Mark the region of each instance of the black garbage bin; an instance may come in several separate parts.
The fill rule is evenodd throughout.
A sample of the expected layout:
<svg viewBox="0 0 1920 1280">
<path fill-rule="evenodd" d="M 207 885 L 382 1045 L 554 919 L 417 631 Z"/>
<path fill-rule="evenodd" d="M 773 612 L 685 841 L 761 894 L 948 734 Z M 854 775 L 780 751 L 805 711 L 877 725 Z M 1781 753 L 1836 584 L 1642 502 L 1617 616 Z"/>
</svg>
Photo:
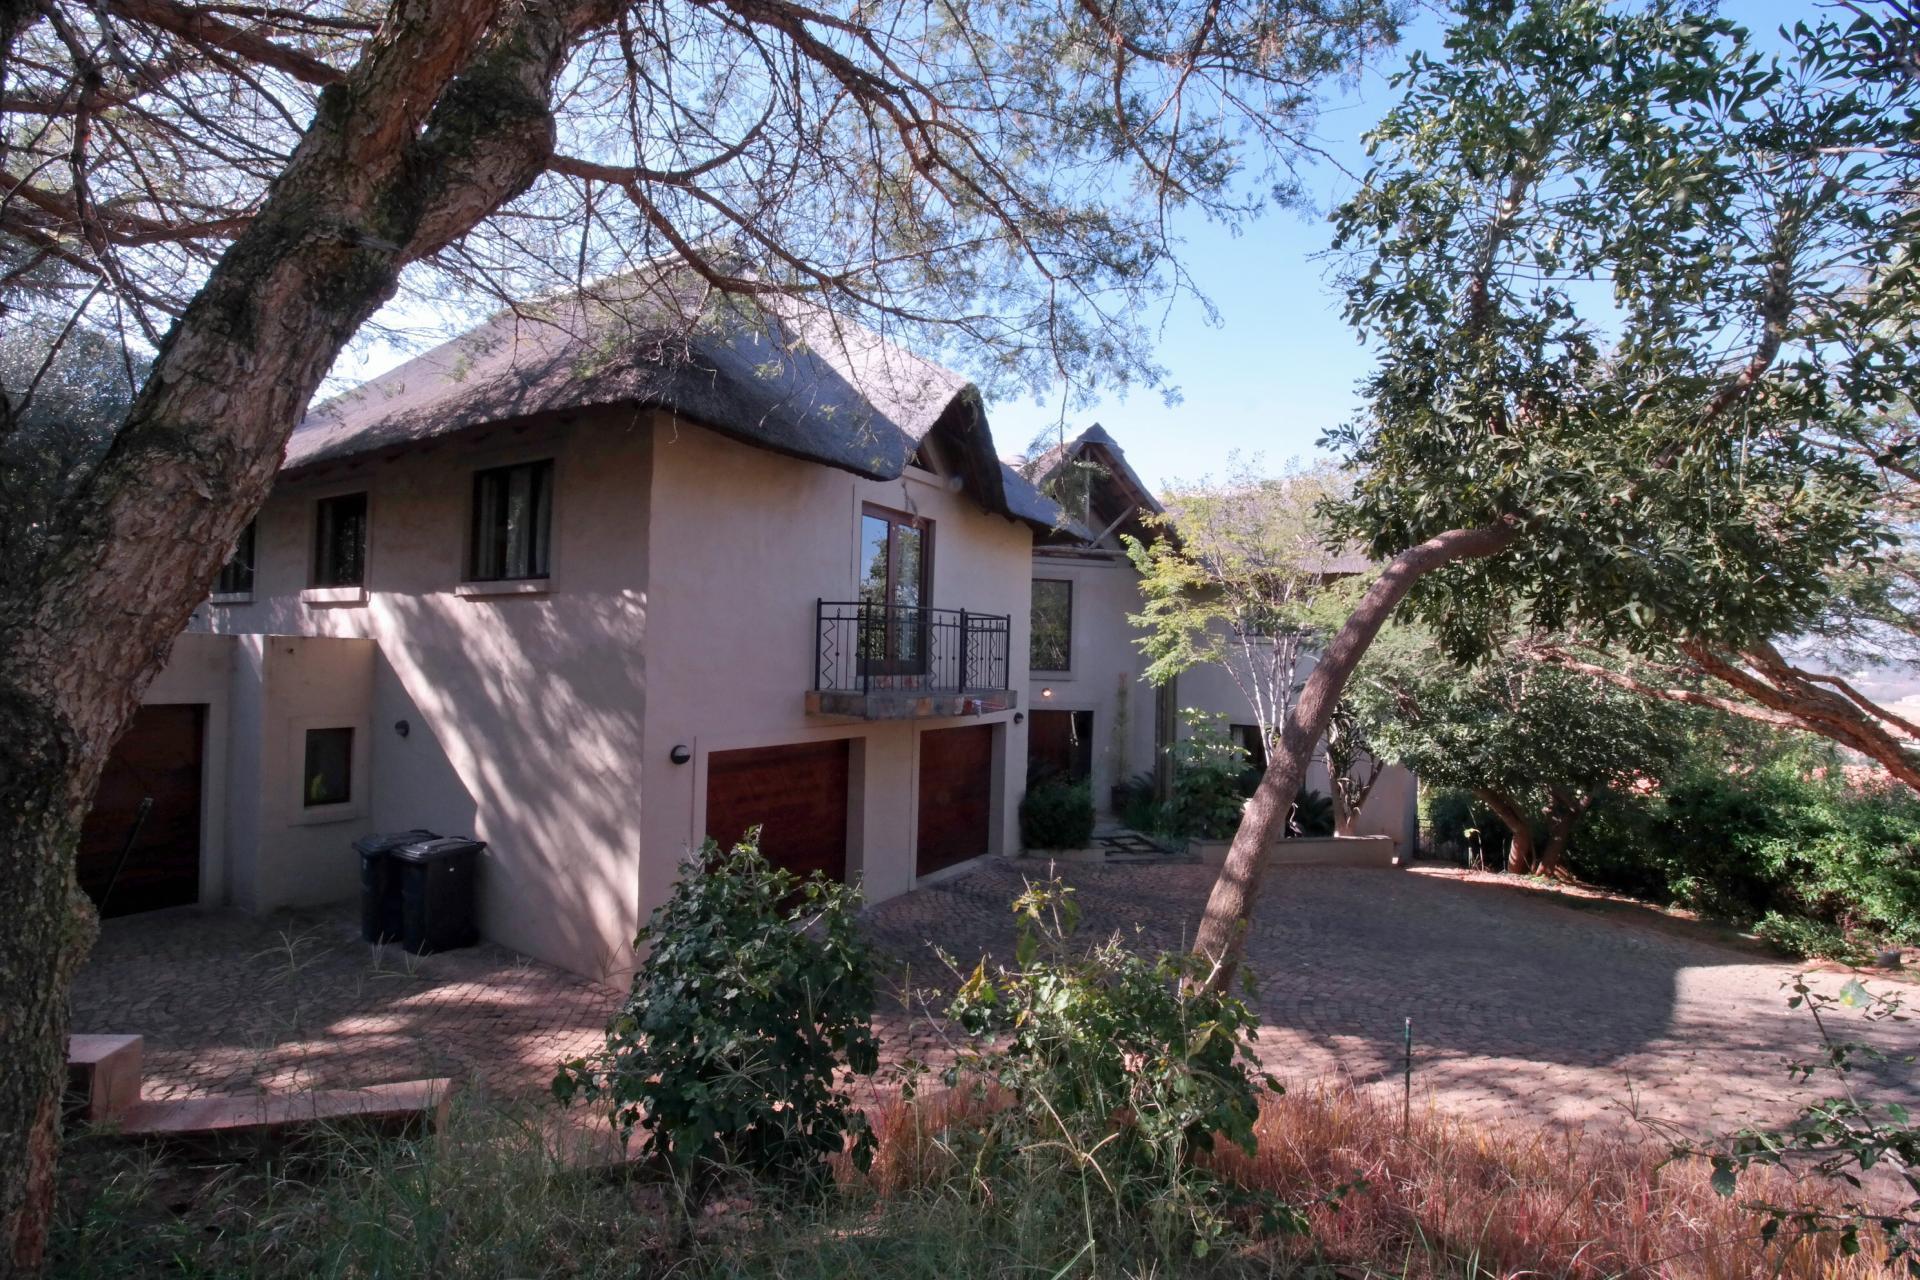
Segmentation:
<svg viewBox="0 0 1920 1280">
<path fill-rule="evenodd" d="M 402 941 L 407 952 L 421 954 L 472 945 L 477 939 L 475 892 L 479 856 L 486 844 L 464 837 L 440 837 L 404 844 L 390 851 L 400 892 Z"/>
<path fill-rule="evenodd" d="M 362 933 L 363 940 L 371 944 L 399 941 L 402 935 L 399 887 L 389 854 L 400 846 L 434 838 L 436 834 L 424 828 L 398 832 L 365 834 L 352 842 L 360 857 Z"/>
</svg>

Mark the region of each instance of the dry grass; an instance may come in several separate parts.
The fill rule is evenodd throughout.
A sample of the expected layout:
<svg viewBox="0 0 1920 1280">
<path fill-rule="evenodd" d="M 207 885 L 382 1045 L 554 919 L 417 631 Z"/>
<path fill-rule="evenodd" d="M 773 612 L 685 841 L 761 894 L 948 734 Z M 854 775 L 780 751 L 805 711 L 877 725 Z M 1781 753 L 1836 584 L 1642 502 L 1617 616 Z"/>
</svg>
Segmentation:
<svg viewBox="0 0 1920 1280">
<path fill-rule="evenodd" d="M 1260 1122 L 1257 1155 L 1222 1150 L 1206 1163 L 1223 1180 L 1303 1206 L 1311 1229 L 1303 1235 L 1227 1239 L 1203 1260 L 1167 1250 L 1137 1222 L 1108 1219 L 1090 1247 L 1077 1194 L 1043 1162 L 1026 1174 L 976 1179 L 968 1157 L 992 1100 L 960 1093 L 889 1104 L 873 1116 L 881 1148 L 868 1175 L 841 1166 L 842 1196 L 806 1205 L 748 1192 L 686 1230 L 674 1227 L 670 1196 L 575 1167 L 554 1148 L 543 1117 L 472 1108 L 437 1142 L 339 1140 L 295 1161 L 180 1162 L 169 1154 L 90 1144 L 70 1158 L 56 1274 L 77 1277 L 184 1275 L 356 1280 L 412 1275 L 617 1277 L 666 1273 L 689 1280 L 817 1280 L 867 1274 L 897 1280 L 999 1280 L 1113 1276 L 1320 1280 L 1518 1280 L 1542 1277 L 1683 1280 L 1861 1280 L 1895 1273 L 1873 1255 L 1844 1259 L 1830 1238 L 1762 1246 L 1757 1215 L 1714 1193 L 1698 1163 L 1667 1163 L 1659 1142 L 1474 1123 L 1427 1111 L 1402 1135 L 1397 1102 L 1330 1085 L 1270 1102 Z M 1742 1183 L 1742 1194 L 1805 1203 L 1818 1197 L 1778 1176 Z"/>
<path fill-rule="evenodd" d="M 1843 1258 L 1832 1236 L 1763 1245 L 1751 1200 L 1798 1203 L 1822 1199 L 1821 1188 L 1796 1185 L 1783 1174 L 1763 1170 L 1743 1179 L 1735 1199 L 1717 1195 L 1702 1161 L 1669 1161 L 1665 1146 L 1652 1140 L 1475 1123 L 1432 1111 L 1416 1115 L 1403 1137 L 1398 1106 L 1346 1087 L 1323 1087 L 1267 1106 L 1260 1123 L 1258 1154 L 1223 1153 L 1213 1162 L 1224 1176 L 1301 1200 L 1340 1184 L 1363 1183 L 1362 1188 L 1310 1210 L 1313 1252 L 1363 1275 L 1388 1274 L 1416 1279 L 1453 1276 L 1682 1277 L 1716 1280 L 1876 1276 L 1890 1274 L 1876 1257 Z"/>
<path fill-rule="evenodd" d="M 1241 1255 L 1258 1273 L 1441 1280 L 1657 1278 L 1661 1280 L 1860 1280 L 1897 1275 L 1876 1241 L 1852 1259 L 1842 1255 L 1834 1236 L 1763 1241 L 1754 1201 L 1796 1205 L 1831 1204 L 1831 1190 L 1764 1168 L 1744 1176 L 1734 1199 L 1714 1192 L 1704 1160 L 1671 1160 L 1667 1146 L 1654 1138 L 1471 1122 L 1430 1108 L 1416 1112 L 1403 1135 L 1399 1102 L 1346 1085 L 1326 1084 L 1266 1103 L 1259 1126 L 1257 1155 L 1224 1146 L 1204 1162 L 1230 1185 L 1269 1193 L 1304 1209 L 1310 1230 L 1301 1236 L 1266 1242 Z M 885 1202 L 956 1178 L 946 1133 L 976 1124 L 988 1104 L 961 1093 L 910 1105 L 897 1104 L 874 1119 L 882 1145 L 869 1176 L 842 1176 Z"/>
</svg>

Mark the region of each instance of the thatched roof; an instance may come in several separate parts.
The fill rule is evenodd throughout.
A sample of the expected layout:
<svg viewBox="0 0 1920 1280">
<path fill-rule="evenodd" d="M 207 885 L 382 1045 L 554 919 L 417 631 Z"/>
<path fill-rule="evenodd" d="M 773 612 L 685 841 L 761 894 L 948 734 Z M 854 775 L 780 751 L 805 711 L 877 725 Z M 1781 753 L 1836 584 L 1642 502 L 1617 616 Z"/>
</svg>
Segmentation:
<svg viewBox="0 0 1920 1280">
<path fill-rule="evenodd" d="M 1097 469 L 1097 476 L 1086 494 L 1086 511 L 1074 513 L 1087 527 L 1073 523 L 1059 532 L 1056 541 L 1092 543 L 1098 531 L 1113 526 L 1140 537 L 1144 532 L 1140 517 L 1162 512 L 1161 504 L 1129 464 L 1119 444 L 1097 423 L 1030 458 L 1019 470 L 1036 486 L 1044 486 L 1073 462 L 1085 461 Z"/>
<path fill-rule="evenodd" d="M 554 418 L 600 407 L 661 407 L 748 444 L 880 480 L 896 479 L 922 442 L 935 436 L 982 507 L 1049 528 L 1060 519 L 1058 508 L 996 458 L 980 393 L 961 376 L 807 302 L 778 298 L 759 311 L 702 296 L 683 271 L 600 286 L 591 297 L 511 310 L 314 409 L 289 440 L 282 474 L 299 474 L 336 460 L 400 448 L 485 425 Z"/>
</svg>

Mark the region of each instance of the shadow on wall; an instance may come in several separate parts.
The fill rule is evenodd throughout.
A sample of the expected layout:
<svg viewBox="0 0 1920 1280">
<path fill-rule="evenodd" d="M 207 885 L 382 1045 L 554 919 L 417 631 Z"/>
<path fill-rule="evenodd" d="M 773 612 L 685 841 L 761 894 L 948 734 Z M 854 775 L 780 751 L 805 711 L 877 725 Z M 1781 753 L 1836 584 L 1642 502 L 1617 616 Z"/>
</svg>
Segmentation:
<svg viewBox="0 0 1920 1280">
<path fill-rule="evenodd" d="M 628 967 L 639 893 L 642 738 L 645 696 L 641 643 L 646 613 L 641 593 L 508 596 L 471 600 L 448 593 L 377 595 L 381 656 L 375 680 L 374 823 L 377 830 L 423 826 L 487 841 L 479 896 L 482 930 L 496 941 L 595 979 L 619 981 Z M 402 718 L 410 725 L 404 739 L 393 728 Z"/>
</svg>

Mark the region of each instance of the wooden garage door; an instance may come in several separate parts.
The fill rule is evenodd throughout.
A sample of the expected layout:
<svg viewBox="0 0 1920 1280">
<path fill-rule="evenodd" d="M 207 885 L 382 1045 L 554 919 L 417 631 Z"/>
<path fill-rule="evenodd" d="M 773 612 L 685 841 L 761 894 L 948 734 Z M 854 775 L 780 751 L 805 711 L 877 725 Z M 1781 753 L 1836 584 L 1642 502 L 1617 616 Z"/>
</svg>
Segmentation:
<svg viewBox="0 0 1920 1280">
<path fill-rule="evenodd" d="M 726 849 L 755 824 L 762 826 L 761 849 L 770 861 L 802 876 L 818 869 L 833 879 L 845 880 L 849 789 L 849 741 L 844 740 L 712 753 L 708 763 L 706 831 Z"/>
<path fill-rule="evenodd" d="M 924 875 L 989 852 L 990 834 L 993 726 L 986 725 L 924 732 L 920 738 L 920 767 L 916 874 Z"/>
<path fill-rule="evenodd" d="M 82 827 L 76 866 L 80 885 L 108 917 L 194 903 L 198 898 L 204 709 L 201 705 L 153 705 L 141 707 L 107 760 L 90 813 Z M 144 798 L 153 802 L 143 822 L 138 816 Z M 130 849 L 127 840 L 138 825 Z"/>
</svg>

